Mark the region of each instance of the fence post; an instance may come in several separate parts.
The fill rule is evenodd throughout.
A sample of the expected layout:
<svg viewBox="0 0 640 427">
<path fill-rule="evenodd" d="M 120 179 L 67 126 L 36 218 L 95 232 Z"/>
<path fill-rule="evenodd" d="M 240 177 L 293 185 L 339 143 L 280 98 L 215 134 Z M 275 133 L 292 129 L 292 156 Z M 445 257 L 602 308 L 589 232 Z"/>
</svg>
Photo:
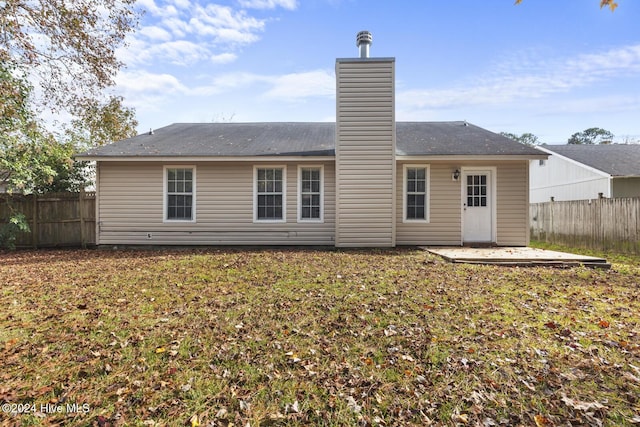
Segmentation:
<svg viewBox="0 0 640 427">
<path fill-rule="evenodd" d="M 33 201 L 33 213 L 32 236 L 32 245 L 35 250 L 38 246 L 38 209 L 38 197 L 37 193 L 32 193 Z"/>
<path fill-rule="evenodd" d="M 84 207 L 85 193 L 84 188 L 81 188 L 79 194 L 79 207 L 80 227 L 81 247 L 86 249 L 85 226 L 85 222 L 83 213 Z"/>
</svg>

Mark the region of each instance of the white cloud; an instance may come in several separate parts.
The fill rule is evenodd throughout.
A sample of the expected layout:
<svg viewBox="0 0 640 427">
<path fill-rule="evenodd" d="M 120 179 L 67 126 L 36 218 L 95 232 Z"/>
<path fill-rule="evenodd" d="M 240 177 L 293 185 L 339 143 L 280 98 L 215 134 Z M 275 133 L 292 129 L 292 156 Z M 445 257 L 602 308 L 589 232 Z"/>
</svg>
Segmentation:
<svg viewBox="0 0 640 427">
<path fill-rule="evenodd" d="M 169 41 L 172 37 L 170 33 L 166 30 L 157 26 L 145 26 L 147 27 L 142 27 L 139 31 L 140 34 L 153 41 Z"/>
<path fill-rule="evenodd" d="M 278 7 L 281 7 L 289 10 L 293 10 L 297 8 L 297 0 L 239 0 L 239 4 L 244 8 L 265 9 L 274 9 Z"/>
<path fill-rule="evenodd" d="M 119 50 L 118 57 L 130 67 L 143 67 L 151 64 L 168 63 L 181 66 L 189 66 L 205 61 L 215 64 L 223 64 L 232 62 L 238 58 L 236 51 L 238 46 L 256 42 L 259 38 L 259 34 L 264 30 L 266 21 L 252 17 L 245 10 L 235 10 L 230 7 L 216 4 L 203 5 L 196 3 L 190 3 L 186 0 L 167 0 L 163 2 L 155 0 L 140 0 L 139 4 L 151 17 L 143 18 L 143 24 L 138 32 L 130 36 L 127 47 Z"/>
<path fill-rule="evenodd" d="M 233 58 L 228 57 L 227 54 L 215 54 L 205 46 L 200 44 L 185 40 L 181 40 L 158 43 L 150 43 L 141 39 L 133 39 L 126 49 L 119 51 L 119 58 L 131 68 L 139 68 L 142 66 L 158 63 L 171 64 L 181 66 L 188 66 L 197 62 L 207 60 L 211 60 L 214 62 L 230 62 Z"/>
<path fill-rule="evenodd" d="M 168 17 L 170 18 L 165 18 L 160 21 L 160 24 L 167 28 L 171 32 L 173 36 L 178 38 L 182 38 L 186 37 L 191 30 L 188 22 L 186 22 L 182 19 L 177 17 Z"/>
<path fill-rule="evenodd" d="M 273 86 L 264 94 L 268 97 L 289 100 L 311 97 L 331 97 L 335 95 L 335 77 L 333 73 L 325 70 L 317 70 L 313 71 L 289 74 L 273 78 L 271 82 Z"/>
<path fill-rule="evenodd" d="M 208 96 L 224 92 L 235 91 L 250 89 L 255 93 L 271 99 L 278 99 L 284 101 L 293 101 L 305 98 L 321 97 L 330 98 L 335 95 L 335 78 L 334 73 L 326 70 L 314 70 L 312 71 L 279 75 L 265 75 L 243 72 L 231 73 L 220 75 L 214 78 L 210 85 L 202 86 L 189 90 L 193 95 Z M 259 85 L 262 89 L 255 87 Z"/>
<path fill-rule="evenodd" d="M 265 21 L 248 16 L 246 12 L 242 11 L 235 11 L 229 7 L 214 4 L 210 4 L 204 7 L 200 6 L 196 6 L 189 21 L 190 26 L 196 34 L 203 36 L 214 36 L 217 43 L 248 43 L 255 42 L 258 38 L 256 33 L 264 30 Z"/>
<path fill-rule="evenodd" d="M 563 61 L 540 61 L 524 65 L 517 62 L 497 65 L 498 73 L 484 78 L 478 78 L 457 87 L 445 89 L 422 89 L 398 92 L 398 104 L 419 108 L 445 108 L 462 106 L 507 104 L 518 100 L 543 98 L 553 94 L 563 93 L 601 81 L 640 73 L 640 45 L 632 45 L 597 54 L 585 54 Z"/>
<path fill-rule="evenodd" d="M 209 96 L 220 93 L 239 90 L 251 87 L 257 84 L 267 84 L 274 79 L 268 76 L 264 76 L 256 74 L 244 72 L 238 72 L 219 75 L 213 78 L 210 84 L 193 88 L 190 90 L 191 94 L 198 96 Z"/>
<path fill-rule="evenodd" d="M 181 65 L 185 66 L 209 58 L 210 56 L 209 50 L 202 46 L 193 42 L 184 40 L 165 43 L 151 47 L 150 54 L 156 57 L 160 56 L 163 62 L 169 62 L 177 65 Z"/>
<path fill-rule="evenodd" d="M 236 60 L 237 59 L 237 55 L 232 53 L 224 53 L 220 54 L 215 54 L 210 56 L 210 61 L 214 63 L 220 64 L 224 64 L 232 62 Z"/>
<path fill-rule="evenodd" d="M 173 3 L 177 8 L 182 9 L 188 9 L 191 5 L 191 4 L 190 0 L 173 0 Z"/>
<path fill-rule="evenodd" d="M 166 17 L 175 16 L 179 14 L 175 6 L 170 4 L 162 6 L 158 6 L 154 0 L 137 0 L 136 4 L 142 8 L 145 11 L 154 16 Z"/>
<path fill-rule="evenodd" d="M 169 74 L 156 74 L 141 70 L 130 72 L 126 71 L 119 73 L 116 79 L 116 83 L 119 89 L 123 90 L 128 94 L 127 98 L 132 99 L 136 98 L 136 94 L 142 94 L 161 95 L 179 93 L 186 93 L 190 90 L 174 76 Z"/>
<path fill-rule="evenodd" d="M 558 100 L 542 109 L 543 115 L 574 114 L 595 114 L 604 112 L 611 113 L 636 112 L 640 109 L 640 98 L 633 95 L 605 95 L 597 97 L 586 97 Z"/>
<path fill-rule="evenodd" d="M 217 4 L 207 4 L 191 3 L 187 0 L 139 0 L 138 4 L 147 14 L 139 31 L 129 37 L 127 47 L 119 50 L 119 58 L 129 66 L 139 66 L 152 63 L 167 62 L 176 65 L 189 66 L 201 61 L 207 61 L 218 64 L 230 63 L 238 57 L 234 51 L 240 46 L 256 42 L 265 28 L 266 19 L 258 19 L 250 15 L 244 10 L 235 10 L 230 7 Z"/>
</svg>

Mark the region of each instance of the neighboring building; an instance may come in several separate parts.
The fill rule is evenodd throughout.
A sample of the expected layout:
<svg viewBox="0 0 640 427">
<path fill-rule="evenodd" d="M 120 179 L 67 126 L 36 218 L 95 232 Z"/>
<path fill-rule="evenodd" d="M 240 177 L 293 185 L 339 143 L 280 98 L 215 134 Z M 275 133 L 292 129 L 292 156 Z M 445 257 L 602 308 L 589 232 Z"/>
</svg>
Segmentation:
<svg viewBox="0 0 640 427">
<path fill-rule="evenodd" d="M 476 243 L 523 246 L 529 243 L 529 161 L 547 158 L 547 154 L 465 122 L 395 122 L 395 58 L 368 58 L 369 32 L 357 35 L 362 57 L 336 60 L 337 98 L 336 123 L 273 123 L 175 124 L 78 155 L 79 159 L 97 161 L 96 184 L 97 244 L 130 245 L 334 245 L 340 247 L 392 247 L 398 245 L 456 245 Z"/>
<path fill-rule="evenodd" d="M 640 145 L 606 144 L 608 145 L 545 145 L 537 147 L 550 155 L 548 160 L 532 161 L 530 167 L 530 203 L 548 202 L 552 200 L 559 201 L 597 199 L 602 197 L 609 198 L 640 197 Z"/>
</svg>

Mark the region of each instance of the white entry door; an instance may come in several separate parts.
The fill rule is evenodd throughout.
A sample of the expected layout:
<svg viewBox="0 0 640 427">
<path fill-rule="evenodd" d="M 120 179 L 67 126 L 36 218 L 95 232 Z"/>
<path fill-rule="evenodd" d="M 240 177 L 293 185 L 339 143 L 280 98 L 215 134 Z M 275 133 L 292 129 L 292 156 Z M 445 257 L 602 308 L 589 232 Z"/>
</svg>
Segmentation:
<svg viewBox="0 0 640 427">
<path fill-rule="evenodd" d="M 493 219 L 494 212 L 493 199 L 493 181 L 492 170 L 464 170 L 462 176 L 463 242 L 467 243 L 480 242 L 491 242 L 494 240 Z"/>
</svg>

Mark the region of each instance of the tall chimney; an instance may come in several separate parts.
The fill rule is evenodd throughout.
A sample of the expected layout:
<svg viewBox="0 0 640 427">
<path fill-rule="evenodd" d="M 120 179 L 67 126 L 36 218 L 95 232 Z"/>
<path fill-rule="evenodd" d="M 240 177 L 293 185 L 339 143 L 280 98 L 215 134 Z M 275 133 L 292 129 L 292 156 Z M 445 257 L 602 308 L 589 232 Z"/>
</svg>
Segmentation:
<svg viewBox="0 0 640 427">
<path fill-rule="evenodd" d="M 369 48 L 372 42 L 372 35 L 369 31 L 365 31 L 361 31 L 357 33 L 356 45 L 359 49 L 360 53 L 360 58 L 369 58 Z"/>
<path fill-rule="evenodd" d="M 360 50 L 360 58 L 336 58 L 336 79 L 335 200 L 335 247 L 393 247 L 396 243 L 396 211 L 397 197 L 395 101 L 395 58 L 369 58 L 369 46 L 373 38 L 368 31 L 360 31 L 357 36 L 357 45 Z"/>
</svg>

